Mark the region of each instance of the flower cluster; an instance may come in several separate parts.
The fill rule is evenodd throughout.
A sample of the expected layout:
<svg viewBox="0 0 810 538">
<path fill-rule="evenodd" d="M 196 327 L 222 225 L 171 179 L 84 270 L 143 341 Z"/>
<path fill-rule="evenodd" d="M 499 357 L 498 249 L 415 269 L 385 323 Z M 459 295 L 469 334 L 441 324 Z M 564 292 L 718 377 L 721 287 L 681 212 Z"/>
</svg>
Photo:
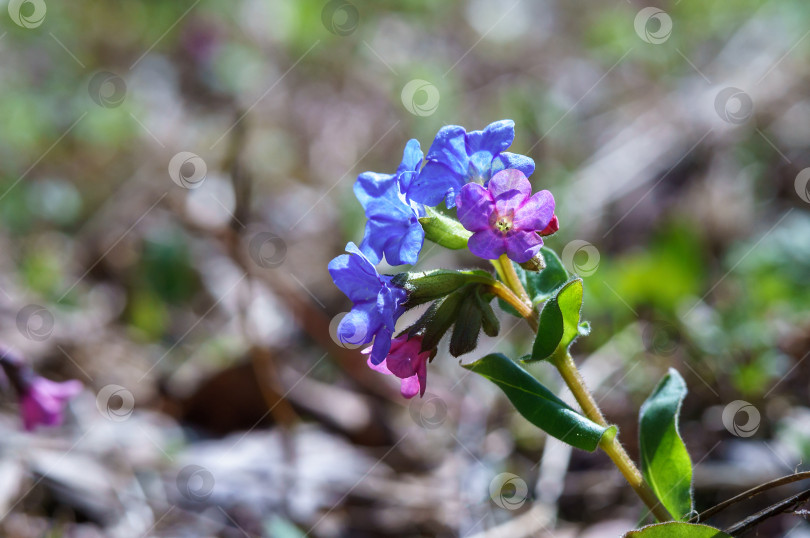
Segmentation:
<svg viewBox="0 0 810 538">
<path fill-rule="evenodd" d="M 330 262 L 329 271 L 335 283 L 353 302 L 353 307 L 338 326 L 338 337 L 344 344 L 370 345 L 368 363 L 374 370 L 401 378 L 403 396 L 412 397 L 425 392 L 426 364 L 433 356 L 438 339 L 455 323 L 450 352 L 462 353 L 473 349 L 480 330 L 498 332 L 487 302 L 493 297 L 472 286 L 475 276 L 466 275 L 456 281 L 446 276 L 433 278 L 431 287 L 441 280 L 444 292 L 418 300 L 395 277 L 380 274 L 375 266 L 384 260 L 390 265 L 416 264 L 426 238 L 444 245 L 463 245 L 481 259 L 496 260 L 503 255 L 520 264 L 537 257 L 543 243 L 542 236 L 555 232 L 558 227 L 552 194 L 545 190 L 534 194 L 527 178 L 534 170 L 534 161 L 529 157 L 507 152 L 515 137 L 514 121 L 500 120 L 479 131 L 468 132 L 460 125 L 440 128 L 425 157 L 418 141 L 412 138 L 406 145 L 401 162 L 393 174 L 365 172 L 358 176 L 353 190 L 367 217 L 363 239 L 358 247 L 349 242 L 345 253 Z M 394 339 L 395 325 L 406 309 L 429 300 L 437 300 L 426 316 L 442 312 L 442 319 L 424 319 Z M 449 235 L 455 239 L 451 244 L 444 241 Z M 475 331 L 465 330 L 471 321 Z M 432 325 L 441 327 L 440 331 L 430 329 Z M 459 295 L 451 300 L 448 296 L 454 293 Z M 453 319 L 466 314 L 465 320 Z"/>
</svg>

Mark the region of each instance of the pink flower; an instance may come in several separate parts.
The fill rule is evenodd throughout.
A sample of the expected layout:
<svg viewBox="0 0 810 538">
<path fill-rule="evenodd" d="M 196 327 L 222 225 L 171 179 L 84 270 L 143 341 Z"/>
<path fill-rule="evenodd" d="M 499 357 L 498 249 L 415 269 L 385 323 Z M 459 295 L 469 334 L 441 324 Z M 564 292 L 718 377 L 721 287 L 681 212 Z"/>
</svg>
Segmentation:
<svg viewBox="0 0 810 538">
<path fill-rule="evenodd" d="M 538 253 L 544 242 L 538 233 L 555 232 L 554 214 L 555 204 L 552 194 L 547 189 L 532 195 L 531 185 L 523 173 L 515 169 L 507 169 L 495 174 L 486 187 L 476 183 L 468 183 L 463 186 L 456 201 L 459 221 L 465 228 L 473 233 L 468 242 L 468 248 L 475 255 L 485 259 L 497 259 L 504 254 L 517 263 L 527 262 Z"/>
<path fill-rule="evenodd" d="M 426 387 L 426 364 L 432 353 L 431 351 L 421 352 L 422 339 L 420 335 L 409 338 L 406 334 L 392 340 L 390 351 L 382 362 L 375 366 L 369 357 L 368 363 L 369 367 L 383 374 L 394 375 L 401 379 L 401 395 L 406 398 L 412 398 L 418 393 L 423 397 Z"/>
<path fill-rule="evenodd" d="M 68 400 L 79 393 L 83 385 L 77 380 L 70 380 L 63 382 L 55 382 L 39 376 L 35 376 L 20 397 L 20 412 L 26 431 L 33 431 L 38 425 L 55 426 L 62 424 L 64 409 Z"/>
</svg>

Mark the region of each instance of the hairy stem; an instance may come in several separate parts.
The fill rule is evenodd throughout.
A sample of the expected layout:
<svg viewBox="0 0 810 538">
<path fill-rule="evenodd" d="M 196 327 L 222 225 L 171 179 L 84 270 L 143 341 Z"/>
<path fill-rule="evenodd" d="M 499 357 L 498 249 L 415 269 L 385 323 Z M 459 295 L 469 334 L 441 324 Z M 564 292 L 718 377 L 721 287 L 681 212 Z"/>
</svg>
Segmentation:
<svg viewBox="0 0 810 538">
<path fill-rule="evenodd" d="M 672 519 L 669 513 L 661 504 L 633 461 L 618 441 L 615 431 L 607 431 L 598 444 L 608 456 L 653 515 L 660 521 L 667 521 Z M 538 329 L 538 316 L 510 260 L 505 255 L 491 262 L 505 286 L 500 283 L 492 286 L 493 292 L 514 307 L 527 321 L 536 333 Z M 567 352 L 551 359 L 552 360 L 586 416 L 591 420 L 603 426 L 609 426 L 599 407 L 585 383 L 571 356 Z"/>
<path fill-rule="evenodd" d="M 661 504 L 635 464 L 619 442 L 615 433 L 606 432 L 600 441 L 599 445 L 610 458 L 636 493 L 659 521 L 667 521 L 672 518 L 665 507 Z M 592 394 L 588 389 L 570 354 L 566 352 L 563 356 L 555 357 L 552 360 L 586 416 L 591 420 L 603 426 L 609 426 Z"/>
</svg>

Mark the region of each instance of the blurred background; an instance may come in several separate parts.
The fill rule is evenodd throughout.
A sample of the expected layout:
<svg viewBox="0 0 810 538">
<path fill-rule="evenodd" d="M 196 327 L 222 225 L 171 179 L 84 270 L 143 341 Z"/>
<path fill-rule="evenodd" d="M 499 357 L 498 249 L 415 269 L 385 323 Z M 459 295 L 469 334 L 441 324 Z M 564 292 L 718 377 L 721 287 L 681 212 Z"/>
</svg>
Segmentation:
<svg viewBox="0 0 810 538">
<path fill-rule="evenodd" d="M 23 433 L 13 392 L 4 389 L 0 411 L 0 533 L 4 536 L 335 536 L 617 536 L 636 525 L 645 511 L 604 455 L 572 451 L 522 420 L 493 384 L 465 372 L 443 347 L 429 368 L 427 396 L 403 401 L 396 381 L 370 371 L 358 350 L 338 346 L 334 328 L 351 303 L 333 286 L 325 266 L 350 241 L 360 242 L 365 217 L 351 190 L 358 172 L 394 172 L 407 139 L 418 138 L 425 152 L 440 126 L 459 123 L 472 131 L 504 117 L 516 121 L 515 151 L 536 159 L 533 186 L 554 192 L 562 230 L 547 242 L 586 283 L 584 315 L 594 329 L 572 349 L 609 420 L 616 422 L 629 452 L 637 456 L 637 409 L 669 366 L 678 369 L 690 388 L 681 416 L 681 432 L 693 458 L 698 510 L 773 478 L 806 468 L 810 450 L 810 189 L 810 100 L 810 4 L 801 0 L 701 2 L 514 0 L 402 1 L 278 0 L 121 2 L 12 0 L 0 12 L 0 306 L 0 339 L 52 380 L 79 379 L 86 389 L 71 402 L 64 426 Z M 530 350 L 531 333 L 514 318 L 503 316 L 501 335 L 461 360 L 469 361 L 496 348 L 515 358 Z M 427 246 L 416 269 L 487 266 L 480 258 Z M 810 526 L 793 514 L 763 524 L 760 535 L 810 537 Z M 726 526 L 791 493 L 790 487 L 722 513 L 711 522 Z M 533 372 L 568 399 L 550 365 L 538 365 Z"/>
</svg>

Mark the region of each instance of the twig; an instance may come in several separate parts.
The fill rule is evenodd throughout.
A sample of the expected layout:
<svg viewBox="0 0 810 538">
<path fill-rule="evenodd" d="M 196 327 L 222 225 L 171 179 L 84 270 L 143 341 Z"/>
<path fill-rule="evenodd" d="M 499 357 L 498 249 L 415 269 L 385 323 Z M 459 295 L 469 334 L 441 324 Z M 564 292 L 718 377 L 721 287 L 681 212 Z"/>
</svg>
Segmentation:
<svg viewBox="0 0 810 538">
<path fill-rule="evenodd" d="M 732 536 L 738 536 L 763 522 L 768 519 L 782 513 L 795 511 L 800 505 L 806 502 L 810 499 L 810 488 L 798 494 L 792 496 L 746 518 L 725 530 L 726 533 Z"/>
<path fill-rule="evenodd" d="M 773 488 L 799 481 L 810 478 L 810 471 L 797 473 L 773 480 L 755 487 L 716 505 L 695 516 L 688 521 L 692 523 L 703 521 L 730 506 L 736 503 L 752 498 L 757 495 Z"/>
</svg>

